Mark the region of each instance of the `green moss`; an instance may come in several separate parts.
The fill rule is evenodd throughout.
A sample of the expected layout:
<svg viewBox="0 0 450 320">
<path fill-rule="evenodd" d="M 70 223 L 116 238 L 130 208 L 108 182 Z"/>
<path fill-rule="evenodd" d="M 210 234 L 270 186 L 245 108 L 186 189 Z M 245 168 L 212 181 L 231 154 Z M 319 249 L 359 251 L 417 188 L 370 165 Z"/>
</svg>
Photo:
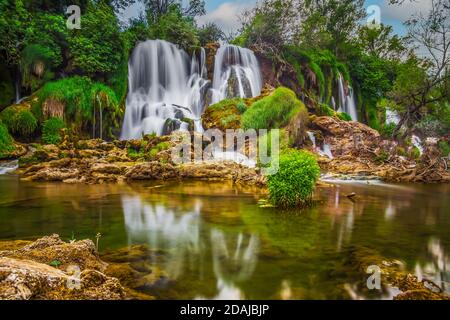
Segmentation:
<svg viewBox="0 0 450 320">
<path fill-rule="evenodd" d="M 0 113 L 0 118 L 4 124 L 13 135 L 23 138 L 30 138 L 34 133 L 38 127 L 38 122 L 36 118 L 32 112 L 22 107 L 12 106 L 7 108 Z"/>
<path fill-rule="evenodd" d="M 397 125 L 394 123 L 387 123 L 389 124 L 384 124 L 381 129 L 380 132 L 384 137 L 388 138 L 392 137 L 395 129 Z"/>
<path fill-rule="evenodd" d="M 270 95 L 254 103 L 242 116 L 241 122 L 242 126 L 245 130 L 250 129 L 269 129 L 280 128 L 288 124 L 290 119 L 294 117 L 299 112 L 306 109 L 303 103 L 298 99 L 293 91 L 287 88 L 279 87 Z"/>
<path fill-rule="evenodd" d="M 407 152 L 406 152 L 405 148 L 401 147 L 397 147 L 396 149 L 396 153 L 400 156 L 406 157 L 407 156 Z"/>
<path fill-rule="evenodd" d="M 318 116 L 334 116 L 336 112 L 328 105 L 326 104 L 321 103 L 317 105 L 316 110 Z"/>
<path fill-rule="evenodd" d="M 376 163 L 381 164 L 385 163 L 388 159 L 389 157 L 389 153 L 385 152 L 386 151 L 381 151 L 380 154 L 377 155 L 374 160 Z"/>
<path fill-rule="evenodd" d="M 16 114 L 14 133 L 15 133 L 21 136 L 21 137 L 28 138 L 33 135 L 33 134 L 36 130 L 38 126 L 38 123 L 32 112 L 27 110 L 21 110 Z"/>
<path fill-rule="evenodd" d="M 351 116 L 344 112 L 337 112 L 336 114 L 339 119 L 345 121 L 352 121 L 352 120 Z"/>
<path fill-rule="evenodd" d="M 273 204 L 284 208 L 307 205 L 310 201 L 316 183 L 320 174 L 320 169 L 314 155 L 306 151 L 288 150 L 280 155 L 279 160 L 279 170 L 273 175 L 268 175 L 267 180 L 270 200 Z"/>
<path fill-rule="evenodd" d="M 246 104 L 242 101 L 241 101 L 237 103 L 236 107 L 241 115 L 242 114 L 247 110 L 247 108 Z"/>
<path fill-rule="evenodd" d="M 60 143 L 62 139 L 61 134 L 61 129 L 65 128 L 65 124 L 63 120 L 59 118 L 53 117 L 44 122 L 42 128 L 42 139 L 44 143 L 49 144 L 56 144 Z"/>
<path fill-rule="evenodd" d="M 33 109 L 42 110 L 43 103 L 48 99 L 56 100 L 64 105 L 64 116 L 66 121 L 72 123 L 77 130 L 83 130 L 91 134 L 93 126 L 99 128 L 99 121 L 100 109 L 102 116 L 102 127 L 107 136 L 112 136 L 111 128 L 118 128 L 123 115 L 114 91 L 104 84 L 92 82 L 88 77 L 75 77 L 62 79 L 57 81 L 49 82 L 38 92 L 39 100 L 39 105 Z"/>
<path fill-rule="evenodd" d="M 414 159 L 419 159 L 421 155 L 420 152 L 420 151 L 417 147 L 413 146 L 411 149 L 410 154 L 411 158 Z"/>
<path fill-rule="evenodd" d="M 14 151 L 15 147 L 14 146 L 14 141 L 10 135 L 6 126 L 0 121 L 0 159 L 2 159 L 8 157 L 8 154 Z"/>
<path fill-rule="evenodd" d="M 440 150 L 441 150 L 441 154 L 445 157 L 449 156 L 450 152 L 450 146 L 448 142 L 446 141 L 439 141 L 438 145 Z"/>
</svg>

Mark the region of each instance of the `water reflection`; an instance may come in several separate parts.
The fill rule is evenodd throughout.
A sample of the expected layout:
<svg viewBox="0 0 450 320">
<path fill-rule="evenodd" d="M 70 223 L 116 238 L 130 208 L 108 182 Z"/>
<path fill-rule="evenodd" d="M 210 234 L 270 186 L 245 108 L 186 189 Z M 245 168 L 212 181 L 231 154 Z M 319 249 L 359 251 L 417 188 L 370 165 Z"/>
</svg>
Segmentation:
<svg viewBox="0 0 450 320">
<path fill-rule="evenodd" d="M 122 195 L 122 202 L 125 226 L 129 245 L 137 243 L 147 243 L 151 249 L 165 250 L 169 254 L 162 262 L 170 280 L 182 278 L 185 272 L 198 274 L 198 280 L 204 279 L 205 275 L 212 272 L 216 280 L 217 294 L 212 297 L 197 296 L 198 299 L 206 298 L 211 299 L 244 299 L 244 294 L 235 284 L 250 279 L 258 263 L 259 241 L 258 236 L 241 232 L 237 234 L 224 232 L 216 228 L 209 228 L 201 219 L 201 214 L 202 203 L 200 199 L 196 199 L 191 211 L 183 209 L 176 210 L 162 203 L 154 204 L 144 201 L 140 195 Z M 157 261 L 158 255 L 152 257 L 153 261 Z M 209 230 L 210 236 L 205 236 Z"/>
<path fill-rule="evenodd" d="M 447 255 L 444 247 L 439 239 L 432 237 L 428 243 L 428 251 L 431 259 L 425 263 L 421 263 L 417 262 L 415 269 L 415 273 L 419 280 L 420 281 L 425 280 L 429 280 L 436 284 L 442 291 L 450 292 L 450 288 L 449 284 L 450 278 L 450 270 L 448 270 L 448 266 L 450 266 L 450 260 L 448 255 Z"/>
</svg>

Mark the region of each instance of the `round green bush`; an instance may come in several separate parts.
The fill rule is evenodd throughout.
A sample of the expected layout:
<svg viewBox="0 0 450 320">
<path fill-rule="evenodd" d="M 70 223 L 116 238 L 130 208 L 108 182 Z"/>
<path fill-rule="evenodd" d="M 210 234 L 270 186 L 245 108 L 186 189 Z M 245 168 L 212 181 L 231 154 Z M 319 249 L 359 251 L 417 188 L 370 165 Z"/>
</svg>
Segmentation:
<svg viewBox="0 0 450 320">
<path fill-rule="evenodd" d="M 55 117 L 51 118 L 50 118 L 43 123 L 42 130 L 42 139 L 44 143 L 49 144 L 56 144 L 60 143 L 62 139 L 60 131 L 65 128 L 65 124 L 63 120 L 59 118 Z"/>
<path fill-rule="evenodd" d="M 273 175 L 268 176 L 267 180 L 269 192 L 269 199 L 274 205 L 285 208 L 307 205 L 310 201 L 316 182 L 320 175 L 320 169 L 318 164 L 314 155 L 306 151 L 300 151 L 291 149 L 281 154 L 279 158 L 279 170 Z"/>
<path fill-rule="evenodd" d="M 28 110 L 21 110 L 16 114 L 14 122 L 14 127 L 13 129 L 14 133 L 22 137 L 29 137 L 34 133 L 38 126 L 38 124 L 37 120 L 33 114 L 33 113 Z"/>
<path fill-rule="evenodd" d="M 8 131 L 7 127 L 0 120 L 0 159 L 7 157 L 7 156 L 10 152 L 14 151 L 14 142 Z"/>
</svg>

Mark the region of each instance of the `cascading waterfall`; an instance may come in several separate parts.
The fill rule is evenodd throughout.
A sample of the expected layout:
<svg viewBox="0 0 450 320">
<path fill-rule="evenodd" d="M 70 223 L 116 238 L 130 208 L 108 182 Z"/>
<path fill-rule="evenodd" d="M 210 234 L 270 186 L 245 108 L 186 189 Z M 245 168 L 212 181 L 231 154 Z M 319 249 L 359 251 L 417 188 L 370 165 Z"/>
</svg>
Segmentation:
<svg viewBox="0 0 450 320">
<path fill-rule="evenodd" d="M 211 102 L 213 104 L 228 98 L 239 97 L 243 98 L 254 97 L 260 95 L 262 87 L 262 78 L 258 62 L 254 54 L 251 50 L 233 45 L 224 45 L 219 48 L 216 54 L 215 59 L 214 73 Z"/>
<path fill-rule="evenodd" d="M 354 121 L 358 121 L 356 106 L 353 90 L 350 86 L 348 89 L 348 93 L 345 92 L 345 87 L 344 80 L 341 74 L 338 78 L 339 94 L 339 107 L 338 111 L 347 113 L 351 118 Z"/>
<path fill-rule="evenodd" d="M 155 133 L 160 135 L 169 133 L 174 130 L 187 129 L 187 124 L 183 124 L 182 119 L 187 118 L 194 120 L 197 131 L 201 131 L 200 117 L 203 111 L 203 97 L 210 81 L 206 80 L 205 54 L 202 49 L 199 62 L 195 56 L 190 59 L 185 51 L 164 40 L 148 40 L 139 44 L 134 50 L 129 63 L 129 91 L 126 102 L 126 108 L 121 135 L 121 139 L 125 140 L 141 138 L 142 134 Z"/>
<path fill-rule="evenodd" d="M 420 155 L 422 155 L 424 151 L 424 150 L 421 139 L 417 136 L 416 135 L 412 135 L 411 138 L 411 142 L 419 151 Z"/>
<path fill-rule="evenodd" d="M 313 148 L 322 156 L 326 156 L 330 159 L 333 159 L 333 157 L 330 146 L 324 142 L 322 148 L 317 147 L 316 140 L 314 133 L 310 131 L 307 131 L 307 134 L 309 138 L 313 144 Z"/>
</svg>

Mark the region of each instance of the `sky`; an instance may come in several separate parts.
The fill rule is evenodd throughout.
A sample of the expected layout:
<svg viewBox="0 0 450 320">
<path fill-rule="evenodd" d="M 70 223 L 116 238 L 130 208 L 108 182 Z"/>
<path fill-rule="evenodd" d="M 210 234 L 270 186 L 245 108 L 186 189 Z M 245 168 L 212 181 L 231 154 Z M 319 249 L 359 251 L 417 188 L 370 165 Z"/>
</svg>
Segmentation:
<svg viewBox="0 0 450 320">
<path fill-rule="evenodd" d="M 218 25 L 227 33 L 236 31 L 239 27 L 239 16 L 242 11 L 253 7 L 258 0 L 205 0 L 207 14 L 196 19 L 198 24 L 202 25 L 208 22 L 214 22 Z M 406 30 L 402 23 L 415 13 L 420 12 L 426 13 L 429 9 L 431 5 L 431 0 L 406 0 L 403 5 L 389 5 L 387 0 L 366 0 L 365 3 L 366 8 L 372 5 L 377 5 L 380 9 L 380 14 L 381 22 L 393 26 L 395 32 L 401 35 L 405 34 Z M 137 3 L 126 10 L 123 15 L 125 19 L 137 16 L 142 9 L 142 3 Z"/>
</svg>

